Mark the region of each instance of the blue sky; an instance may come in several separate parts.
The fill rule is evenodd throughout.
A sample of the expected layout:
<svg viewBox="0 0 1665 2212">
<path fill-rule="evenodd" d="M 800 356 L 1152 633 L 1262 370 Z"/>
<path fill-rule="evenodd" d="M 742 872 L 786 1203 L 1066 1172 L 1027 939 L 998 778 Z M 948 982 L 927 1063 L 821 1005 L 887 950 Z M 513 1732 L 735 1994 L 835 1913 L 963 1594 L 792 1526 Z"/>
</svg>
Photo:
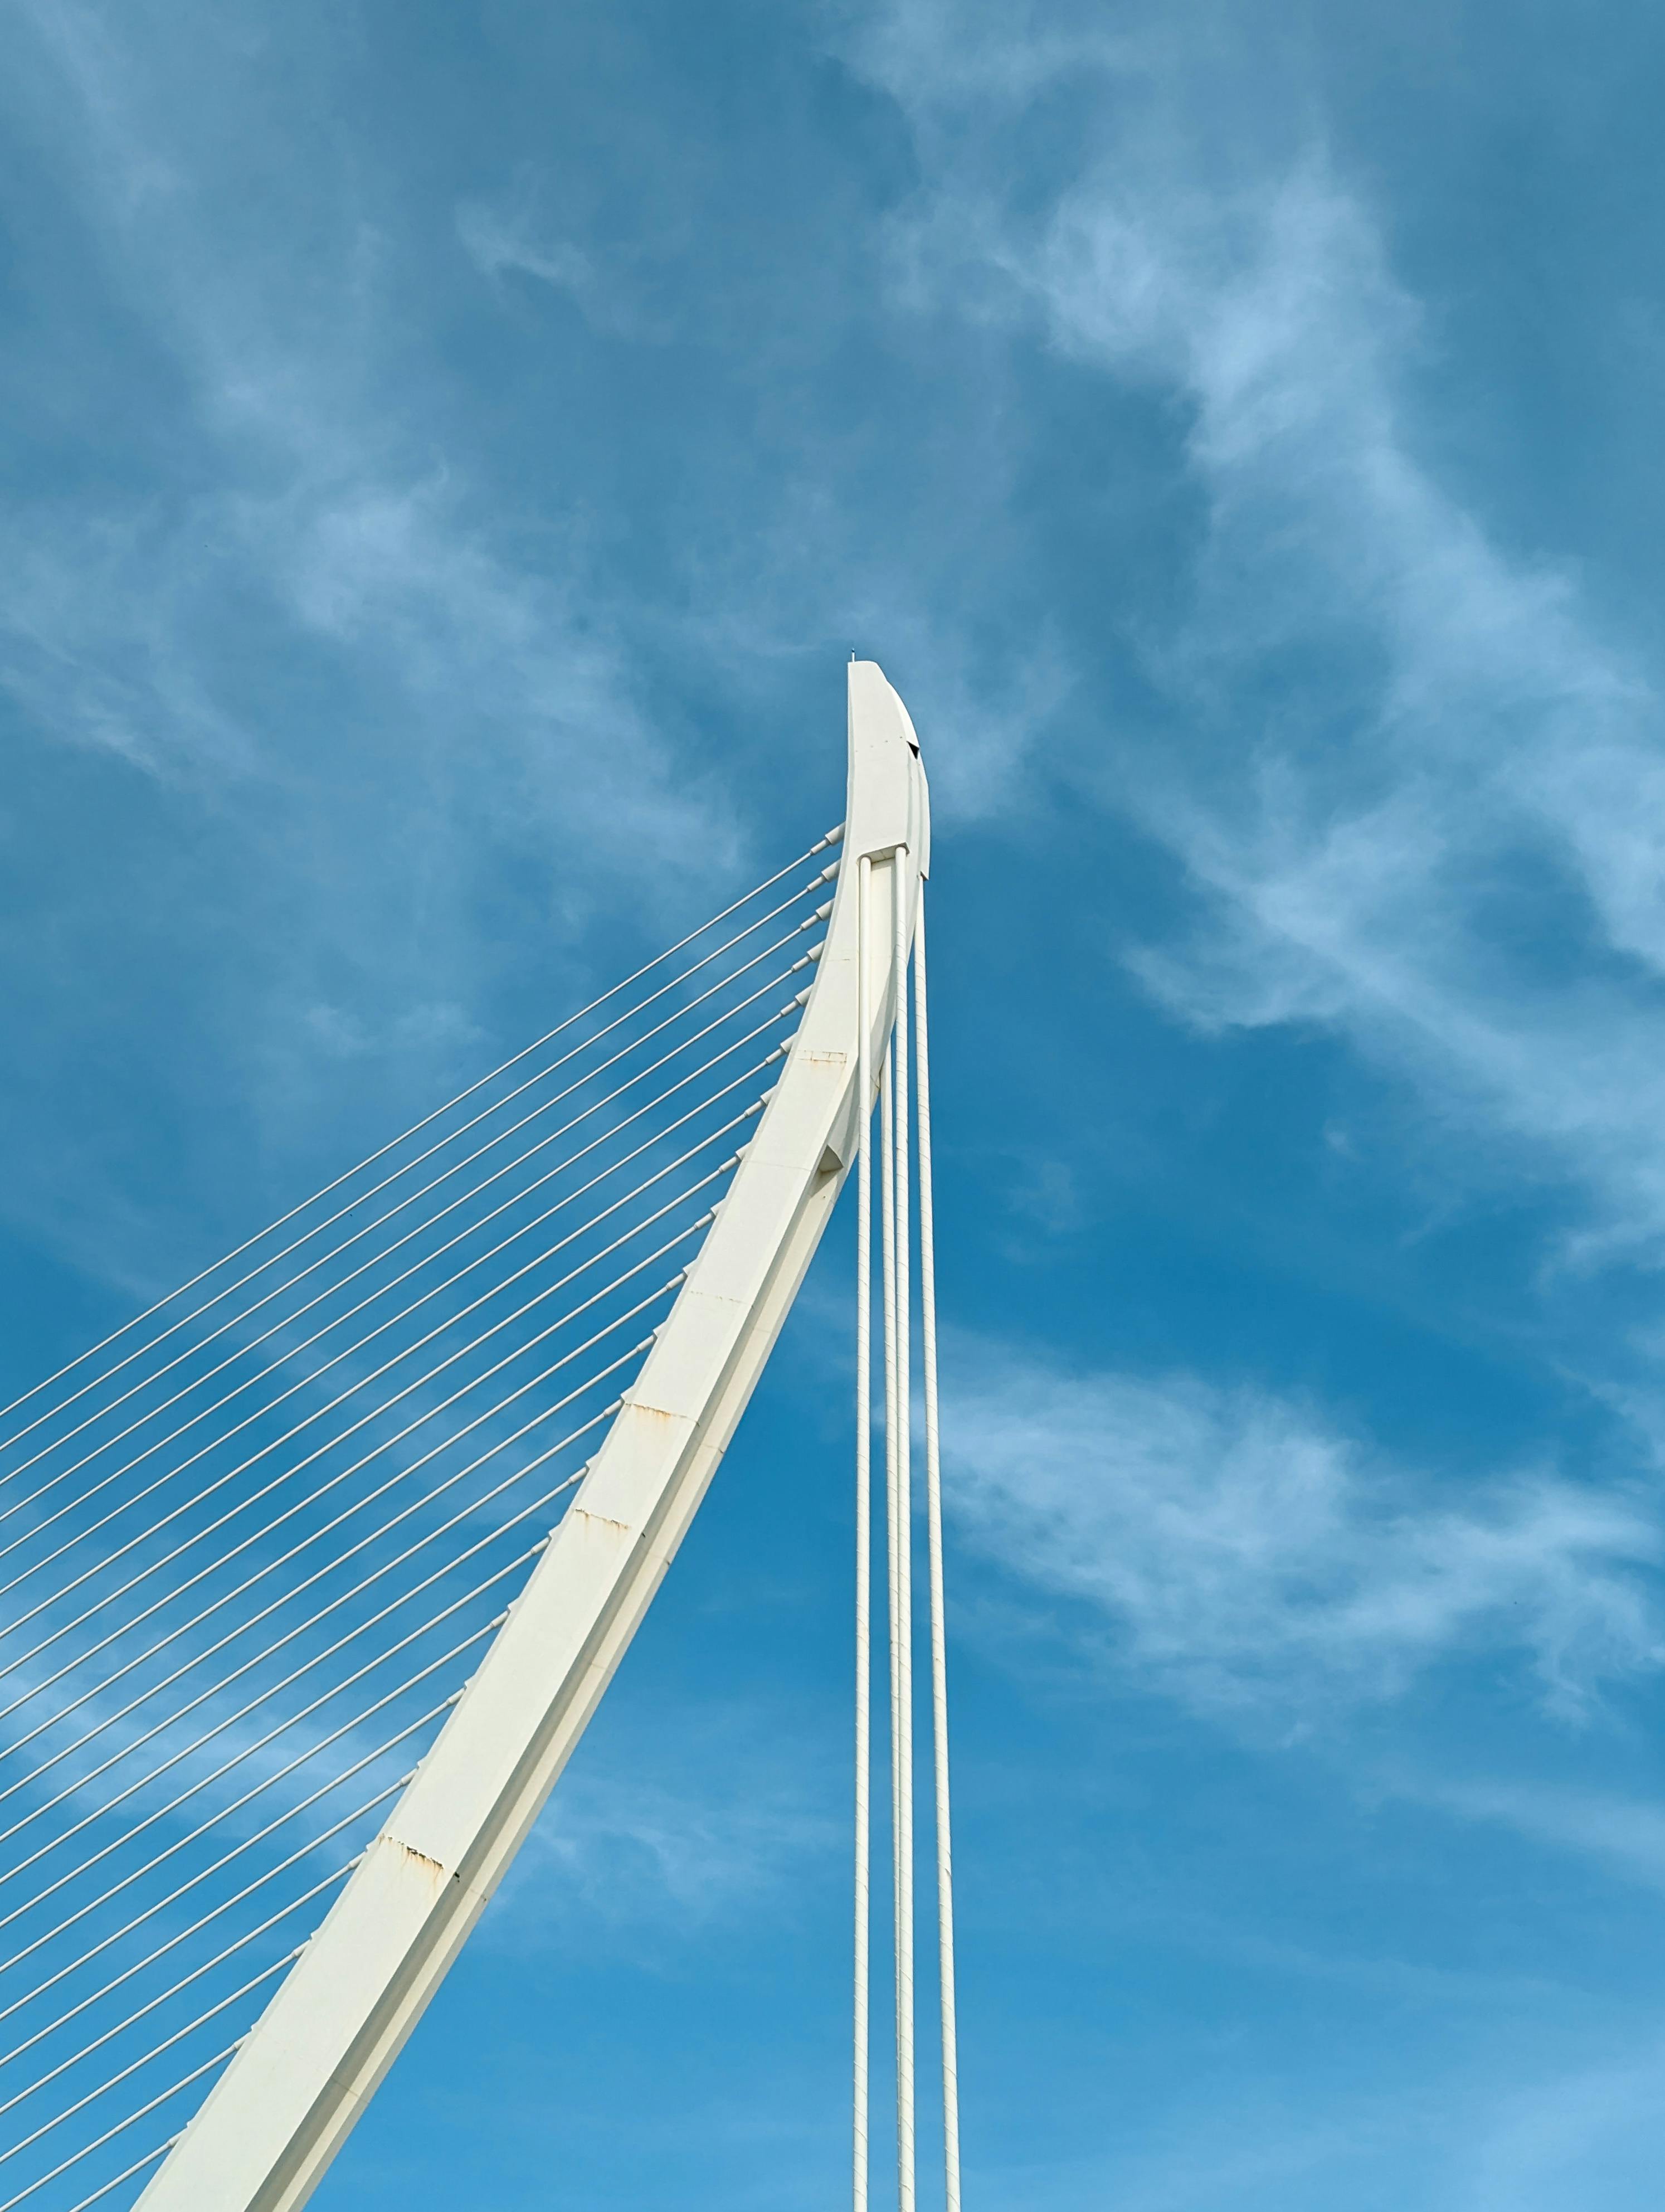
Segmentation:
<svg viewBox="0 0 1665 2212">
<path fill-rule="evenodd" d="M 839 811 L 845 657 L 880 659 L 920 726 L 939 810 L 933 933 L 958 1759 L 968 2203 L 1138 2212 L 1553 2212 L 1652 2205 L 1665 2137 L 1665 1778 L 1656 1746 L 1665 1650 L 1665 749 L 1661 749 L 1662 27 L 1642 9 L 927 4 L 532 7 L 9 0 L 0 82 L 0 678 L 5 1395 L 270 1215 L 817 835 Z M 317 2201 L 320 2206 L 820 2206 L 845 2186 L 848 1224 L 834 1237 L 678 1568 L 522 1865 Z"/>
</svg>

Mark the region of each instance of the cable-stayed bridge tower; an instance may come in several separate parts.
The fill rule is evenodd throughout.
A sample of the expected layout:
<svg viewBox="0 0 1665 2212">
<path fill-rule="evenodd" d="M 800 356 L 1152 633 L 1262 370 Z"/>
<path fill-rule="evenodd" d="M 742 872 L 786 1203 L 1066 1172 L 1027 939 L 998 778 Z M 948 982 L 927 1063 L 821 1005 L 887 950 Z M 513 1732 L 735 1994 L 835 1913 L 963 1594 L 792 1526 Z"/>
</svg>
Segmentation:
<svg viewBox="0 0 1665 2212">
<path fill-rule="evenodd" d="M 844 823 L 635 974 L 6 1409 L 0 1443 L 0 2212 L 297 2212 L 360 2116 L 521 1845 L 635 1632 L 726 1449 L 848 1176 L 861 1188 L 859 1268 L 855 2204 L 866 2204 L 873 1508 L 870 1399 L 882 1405 L 896 1936 L 898 2197 L 914 2204 L 908 972 L 913 964 L 947 2203 L 957 2205 L 922 893 L 929 861 L 928 799 L 907 710 L 874 663 L 849 668 L 848 806 Z M 882 1393 L 872 1353 L 873 1194 L 880 1185 Z"/>
</svg>

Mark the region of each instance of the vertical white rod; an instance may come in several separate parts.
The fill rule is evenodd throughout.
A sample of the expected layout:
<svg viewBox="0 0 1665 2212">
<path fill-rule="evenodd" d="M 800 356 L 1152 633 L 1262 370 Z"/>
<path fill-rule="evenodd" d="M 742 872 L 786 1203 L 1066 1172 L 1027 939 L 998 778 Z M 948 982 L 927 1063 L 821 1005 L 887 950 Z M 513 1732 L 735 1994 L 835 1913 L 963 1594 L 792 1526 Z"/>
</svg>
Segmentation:
<svg viewBox="0 0 1665 2212">
<path fill-rule="evenodd" d="M 896 1473 L 896 1358 L 895 1182 L 893 1171 L 894 1036 L 887 1040 L 881 1087 L 879 1153 L 884 1410 L 887 1649 L 889 1704 L 890 1802 L 892 1847 L 892 1910 L 894 1921 L 897 1868 L 896 1833 L 901 1791 L 899 1689 L 896 1664 L 897 1632 L 896 1604 L 899 1579 Z"/>
<path fill-rule="evenodd" d="M 896 1970 L 899 2212 L 914 2212 L 915 2192 L 914 1843 L 915 1768 L 913 1750 L 911 1433 L 909 1124 L 908 1047 L 908 917 L 903 896 L 902 854 L 899 849 L 894 865 L 892 962 L 895 994 L 893 1140 L 896 1336 L 896 1506 L 897 1576 L 895 1608 L 898 1786 L 895 1805 L 896 1903 Z"/>
<path fill-rule="evenodd" d="M 871 1526 L 872 1146 L 872 1095 L 869 948 L 871 860 L 864 854 L 858 863 L 858 1170 L 855 1427 L 856 1534 L 855 1607 L 854 1936 L 853 2212 L 867 2212 L 870 2169 L 869 2123 L 871 1935 L 871 1687 L 872 1529 Z"/>
<path fill-rule="evenodd" d="M 945 2212 L 960 2212 L 961 2198 L 952 1865 L 938 1380 L 932 1136 L 924 896 L 921 890 L 914 945 L 915 1052 L 921 1319 L 930 1599 L 936 1850 L 945 2196 Z"/>
</svg>

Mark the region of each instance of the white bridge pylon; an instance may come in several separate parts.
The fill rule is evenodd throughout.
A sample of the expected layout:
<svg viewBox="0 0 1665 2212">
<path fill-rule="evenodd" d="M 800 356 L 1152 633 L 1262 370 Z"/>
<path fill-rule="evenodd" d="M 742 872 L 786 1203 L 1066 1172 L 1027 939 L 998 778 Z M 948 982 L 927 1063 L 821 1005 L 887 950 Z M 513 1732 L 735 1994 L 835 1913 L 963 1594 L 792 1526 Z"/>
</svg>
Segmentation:
<svg viewBox="0 0 1665 2212">
<path fill-rule="evenodd" d="M 637 1629 L 716 1470 L 825 1228 L 872 1109 L 895 1012 L 897 951 L 911 943 L 930 844 L 927 786 L 908 712 L 875 663 L 854 661 L 848 668 L 848 798 L 832 913 L 799 1026 L 774 1091 L 677 1294 L 568 1509 L 448 1718 L 318 1929 L 139 2199 L 143 2212 L 296 2212 L 307 2200 L 431 1998 L 532 1827 Z M 859 887 L 865 882 L 868 927 L 860 927 Z M 869 1096 L 859 1096 L 859 1069 L 871 1070 Z"/>
</svg>

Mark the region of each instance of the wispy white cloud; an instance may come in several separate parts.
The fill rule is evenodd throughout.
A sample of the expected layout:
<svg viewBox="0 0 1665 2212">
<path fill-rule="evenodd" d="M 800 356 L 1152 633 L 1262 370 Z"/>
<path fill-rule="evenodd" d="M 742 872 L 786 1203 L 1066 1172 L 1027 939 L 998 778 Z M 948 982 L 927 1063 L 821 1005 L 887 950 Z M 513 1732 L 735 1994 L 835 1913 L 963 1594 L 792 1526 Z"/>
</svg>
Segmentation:
<svg viewBox="0 0 1665 2212">
<path fill-rule="evenodd" d="M 1465 1821 L 1504 1827 L 1536 1842 L 1581 1856 L 1650 1889 L 1665 1888 L 1665 1806 L 1615 1792 L 1571 1787 L 1551 1781 L 1486 1779 L 1468 1776 L 1397 1783 L 1396 1794 L 1430 1804 Z"/>
<path fill-rule="evenodd" d="M 595 270 L 591 256 L 573 241 L 558 238 L 544 243 L 530 235 L 524 212 L 517 217 L 484 201 L 465 201 L 457 210 L 457 235 L 481 274 L 494 277 L 507 270 L 525 273 L 554 288 L 581 298 L 594 286 Z"/>
<path fill-rule="evenodd" d="M 1207 2078 L 1150 2119 L 1134 2119 L 1115 2146 L 1094 2157 L 1042 2159 L 994 2169 L 985 2179 L 1000 2205 L 1060 2212 L 1083 2203 L 1113 2202 L 1134 2212 L 1211 2212 L 1224 2202 L 1252 2212 L 1297 2204 L 1304 2212 L 1342 2202 L 1415 2203 L 1431 2212 L 1565 2212 L 1600 2203 L 1605 2212 L 1644 2212 L 1657 2197 L 1662 2059 L 1656 2021 L 1630 2037 L 1569 2035 L 1559 2063 L 1504 2018 L 1431 2067 L 1380 2065 L 1368 2087 L 1289 2076 L 1271 2065 L 1249 2086 L 1239 2073 L 1228 2088 L 1204 2063 Z"/>
<path fill-rule="evenodd" d="M 656 900 L 678 915 L 741 865 L 744 832 L 712 779 L 684 775 L 635 678 L 616 609 L 593 581 L 578 520 L 526 530 L 487 503 L 411 331 L 376 173 L 361 148 L 296 161 L 292 116 L 259 66 L 269 29 L 257 9 L 136 19 L 84 0 L 32 0 L 17 11 L 16 65 L 6 94 L 96 281 L 64 311 L 113 319 L 153 385 L 153 404 L 123 471 L 21 472 L 0 521 L 0 685 L 34 738 L 91 757 L 95 772 L 76 787 L 71 866 L 18 892 L 39 899 L 8 958 L 17 981 L 11 1049 L 36 1079 L 8 1093 L 8 1142 L 36 1169 L 7 1191 L 9 1216 L 94 1273 L 144 1280 L 168 1215 L 212 1217 L 210 1189 L 136 1193 L 43 1101 L 86 1092 L 88 1051 L 124 1058 L 132 1119 L 189 1130 L 205 1080 L 216 1099 L 216 1138 L 184 1145 L 191 1173 L 205 1172 L 235 1130 L 284 1179 L 343 1115 L 380 1134 L 415 1096 L 430 1100 L 496 1047 L 491 999 L 515 979 L 501 916 L 510 886 L 522 956 L 556 953 L 621 896 L 649 921 Z M 55 422 L 51 331 L 14 367 L 15 404 Z M 107 973 L 112 943 L 147 955 L 95 1020 L 82 977 Z M 301 21 L 294 35 L 324 79 L 340 58 L 328 37 Z"/>
<path fill-rule="evenodd" d="M 1480 2104 L 1472 2136 L 1455 2175 L 1454 2199 L 1480 2212 L 1565 2212 L 1569 2206 L 1600 2203 L 1615 2212 L 1638 2212 L 1655 2201 L 1665 2128 L 1661 2114 L 1665 2089 L 1665 2051 L 1656 2029 L 1627 2046 L 1548 2078 L 1543 2075 L 1495 2091 Z"/>
<path fill-rule="evenodd" d="M 1253 1385 L 1222 1389 L 1193 1376 L 1071 1375 L 980 1348 L 957 1357 L 950 1431 L 954 1506 L 963 1529 L 982 1552 L 1071 1609 L 1077 1626 L 1139 1674 L 1202 1710 L 1297 1729 L 1402 1694 L 1427 1670 L 1466 1656 L 1513 1656 L 1532 1668 L 1547 1705 L 1566 1717 L 1580 1712 L 1604 1684 L 1660 1667 L 1665 1643 L 1652 1577 L 1665 1546 L 1656 1512 L 1642 1495 L 1589 1490 L 1543 1470 L 1500 1479 L 1452 1494 L 1341 1431 L 1313 1408 Z"/>
<path fill-rule="evenodd" d="M 587 1754 L 563 1781 L 508 1880 L 495 1924 L 498 1940 L 520 1945 L 553 1929 L 567 1942 L 580 1923 L 617 1931 L 621 1923 L 673 1924 L 692 1938 L 740 1911 L 755 1917 L 771 1901 L 785 1917 L 800 1910 L 804 1881 L 845 1846 L 845 1826 L 819 1792 L 820 1774 L 809 1761 L 775 1747 L 785 1740 L 776 1718 L 752 1711 L 714 1705 L 684 1713 L 674 1735 L 657 1725 L 651 1735 L 651 1771 L 622 1766 L 617 1735 L 605 1766 Z"/>
<path fill-rule="evenodd" d="M 1590 1200 L 1589 1243 L 1657 1239 L 1665 1228 L 1665 733 L 1656 683 L 1639 655 L 1607 635 L 1572 570 L 1513 554 L 1421 453 L 1414 393 L 1425 346 L 1422 311 L 1395 276 L 1377 216 L 1321 147 L 1268 151 L 1249 100 L 1221 100 L 1209 40 L 1188 57 L 1170 39 L 1068 38 L 971 6 L 902 5 L 882 10 L 862 55 L 914 121 L 925 184 L 896 236 L 896 283 L 917 305 L 1002 323 L 1105 374 L 1108 393 L 1156 392 L 1173 409 L 1201 519 L 1184 615 L 1132 641 L 1182 735 L 1170 747 L 1108 745 L 1102 763 L 1076 766 L 1178 855 L 1198 899 L 1195 930 L 1136 955 L 1137 972 L 1180 1016 L 1206 1029 L 1297 1021 L 1330 1026 L 1424 1093 L 1440 1123 L 1509 1142 L 1514 1167 L 1571 1181 Z M 1098 118 L 1046 193 L 1011 197 L 994 149 L 1032 102 L 1091 87 Z"/>
<path fill-rule="evenodd" d="M 180 647 L 180 631 L 190 621 L 189 602 L 199 594 L 219 526 L 216 517 L 197 514 L 173 523 L 156 512 L 107 515 L 60 510 L 49 518 L 39 509 L 0 518 L 0 544 L 5 547 L 9 587 L 0 638 L 0 681 L 36 726 L 67 742 L 108 750 L 158 778 L 238 781 L 254 768 L 254 748 L 235 711 L 214 696 L 203 671 Z"/>
<path fill-rule="evenodd" d="M 693 828 L 724 835 L 693 794 L 672 789 L 667 758 L 635 697 L 604 607 L 587 593 L 576 538 L 538 566 L 512 560 L 496 543 L 457 458 L 434 447 L 418 399 L 400 395 L 392 355 L 401 306 L 368 199 L 319 198 L 326 180 L 286 171 L 279 219 L 263 227 L 255 252 L 226 208 L 239 184 L 224 145 L 199 133 L 166 64 L 98 7 L 41 0 L 27 10 L 47 57 L 64 160 L 89 233 L 124 271 L 130 301 L 183 375 L 192 403 L 189 432 L 212 455 L 212 488 L 185 506 L 38 503 L 26 519 L 31 586 L 12 622 L 36 658 L 85 671 L 87 711 L 76 719 L 75 690 L 58 691 L 46 726 L 101 734 L 135 754 L 106 692 L 155 692 L 148 720 L 178 742 L 232 718 L 191 695 L 209 682 L 211 592 L 232 565 L 301 632 L 352 650 L 380 687 L 459 747 L 484 751 L 507 821 L 532 805 L 551 826 L 583 826 L 611 857 L 644 851 L 674 864 Z M 284 774 L 285 732 L 251 727 L 245 707 L 242 744 L 268 777 Z M 218 37 L 195 56 L 197 104 L 204 70 L 238 83 L 248 56 Z M 505 229 L 492 232 L 495 267 L 510 253 Z M 165 173 L 167 191 L 142 189 L 143 179 Z"/>
<path fill-rule="evenodd" d="M 670 242 L 616 244 L 608 252 L 580 244 L 544 220 L 535 185 L 528 179 L 513 197 L 501 200 L 467 199 L 459 206 L 456 216 L 457 236 L 480 275 L 495 282 L 509 276 L 529 279 L 567 297 L 598 333 L 639 343 L 664 343 L 674 334 L 676 319 L 657 299 L 667 259 L 673 258 Z"/>
</svg>

